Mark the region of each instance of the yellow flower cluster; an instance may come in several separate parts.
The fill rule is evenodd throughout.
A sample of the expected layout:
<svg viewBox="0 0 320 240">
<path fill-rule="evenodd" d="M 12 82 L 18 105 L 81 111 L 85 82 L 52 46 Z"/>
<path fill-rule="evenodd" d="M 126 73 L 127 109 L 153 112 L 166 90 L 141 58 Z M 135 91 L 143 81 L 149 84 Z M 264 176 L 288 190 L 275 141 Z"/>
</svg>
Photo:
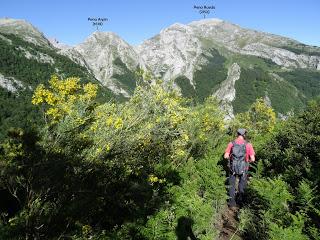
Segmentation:
<svg viewBox="0 0 320 240">
<path fill-rule="evenodd" d="M 51 88 L 56 91 L 60 93 L 60 95 L 68 95 L 75 94 L 77 90 L 81 89 L 80 88 L 79 81 L 80 83 L 80 78 L 72 77 L 68 78 L 64 80 L 59 80 L 58 76 L 54 75 L 53 75 L 49 81 Z"/>
<path fill-rule="evenodd" d="M 105 146 L 106 153 L 107 151 L 108 153 L 111 149 L 111 147 L 110 143 L 107 143 Z"/>
<path fill-rule="evenodd" d="M 38 105 L 45 102 L 52 106 L 56 105 L 58 101 L 58 98 L 49 90 L 45 88 L 43 84 L 40 84 L 36 89 L 32 98 L 32 102 L 34 105 Z"/>
<path fill-rule="evenodd" d="M 80 78 L 72 77 L 65 79 L 66 80 L 60 79 L 54 74 L 49 81 L 50 86 L 47 89 L 42 83 L 37 87 L 33 95 L 32 100 L 33 105 L 46 104 L 52 106 L 46 111 L 46 115 L 50 116 L 54 122 L 58 121 L 62 117 L 67 114 L 71 113 L 73 108 L 76 101 L 90 101 L 96 96 L 98 87 L 97 85 L 90 83 L 84 85 L 80 85 Z M 76 116 L 76 123 L 81 124 L 85 121 Z"/>
<path fill-rule="evenodd" d="M 272 131 L 276 123 L 276 115 L 272 108 L 267 105 L 262 98 L 258 99 L 257 99 L 255 103 L 253 103 L 248 112 L 238 114 L 234 122 L 234 126 L 232 126 L 236 129 L 240 126 L 245 128 L 249 130 L 249 131 L 252 135 L 255 133 L 266 133 Z"/>
<path fill-rule="evenodd" d="M 156 176 L 154 174 L 150 174 L 148 180 L 148 181 L 152 186 L 153 184 L 159 182 L 157 183 L 162 183 L 166 182 L 166 179 L 160 179 Z"/>
<path fill-rule="evenodd" d="M 205 131 L 210 131 L 211 129 L 211 123 L 208 113 L 206 113 L 203 117 L 202 122 L 203 120 L 203 127 Z"/>
<path fill-rule="evenodd" d="M 111 116 L 110 116 L 106 118 L 105 121 L 106 126 L 110 127 L 113 126 L 116 128 L 114 129 L 119 129 L 123 127 L 123 122 L 122 118 L 118 117 L 115 118 Z"/>
<path fill-rule="evenodd" d="M 94 123 L 90 128 L 91 131 L 96 132 L 98 128 L 98 124 Z"/>
<path fill-rule="evenodd" d="M 123 127 L 123 120 L 121 118 L 117 118 L 115 121 L 114 125 L 116 129 L 119 129 Z"/>
<path fill-rule="evenodd" d="M 106 125 L 110 127 L 111 125 L 112 127 L 113 122 L 113 118 L 111 116 L 107 118 L 106 121 Z"/>
<path fill-rule="evenodd" d="M 96 97 L 98 88 L 98 86 L 94 84 L 90 83 L 89 83 L 85 85 L 84 84 L 83 90 L 84 88 L 84 93 L 83 98 L 86 100 L 90 100 Z"/>
<path fill-rule="evenodd" d="M 93 231 L 91 226 L 89 225 L 83 225 L 82 228 L 82 234 L 85 236 L 87 236 L 91 234 L 92 232 Z"/>
<path fill-rule="evenodd" d="M 52 117 L 54 121 L 55 120 L 56 120 L 60 118 L 61 116 L 61 114 L 58 108 L 52 107 L 53 108 L 49 108 L 46 112 L 46 114 Z"/>
<path fill-rule="evenodd" d="M 174 127 L 181 123 L 184 119 L 184 115 L 183 117 L 182 115 L 177 113 L 178 112 L 172 112 L 170 116 L 170 118 L 171 122 Z"/>
<path fill-rule="evenodd" d="M 185 141 L 189 141 L 189 136 L 185 133 L 181 135 L 182 139 Z"/>
<path fill-rule="evenodd" d="M 266 104 L 263 99 L 258 99 L 252 106 L 250 110 L 251 112 L 251 117 L 254 122 L 257 126 L 255 127 L 259 128 L 264 129 L 268 132 L 272 131 L 275 125 L 276 121 L 276 115 L 272 108 L 266 105 Z"/>
</svg>

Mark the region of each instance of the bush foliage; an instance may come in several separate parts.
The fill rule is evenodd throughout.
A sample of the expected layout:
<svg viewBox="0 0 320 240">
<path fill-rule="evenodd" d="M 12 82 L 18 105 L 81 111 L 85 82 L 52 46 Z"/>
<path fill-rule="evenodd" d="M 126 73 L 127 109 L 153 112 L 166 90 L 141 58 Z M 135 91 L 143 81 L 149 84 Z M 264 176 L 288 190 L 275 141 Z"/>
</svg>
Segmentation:
<svg viewBox="0 0 320 240">
<path fill-rule="evenodd" d="M 228 142 L 233 138 L 237 128 L 244 127 L 249 131 L 248 138 L 254 146 L 257 154 L 257 162 L 250 170 L 252 176 L 246 196 L 245 205 L 239 213 L 239 224 L 237 232 L 241 233 L 244 239 L 319 239 L 319 223 L 320 215 L 318 187 L 319 180 L 320 106 L 319 101 L 311 102 L 305 112 L 286 121 L 277 120 L 273 109 L 260 99 L 250 106 L 247 112 L 238 114 L 233 120 L 226 122 L 216 100 L 210 97 L 198 104 L 181 96 L 172 83 L 164 83 L 142 72 L 137 75 L 137 86 L 128 102 L 115 102 L 98 103 L 97 98 L 98 87 L 91 83 L 82 83 L 79 78 L 71 77 L 64 79 L 52 75 L 48 86 L 39 84 L 30 101 L 39 108 L 45 123 L 37 132 L 18 129 L 12 129 L 0 147 L 0 185 L 6 201 L 1 202 L 0 238 L 5 239 L 156 239 L 213 239 L 219 236 L 216 226 L 227 200 L 224 171 L 221 157 Z"/>
<path fill-rule="evenodd" d="M 208 142 L 213 135 L 219 137 L 223 128 L 223 115 L 214 99 L 209 98 L 202 105 L 194 106 L 180 95 L 171 85 L 164 84 L 159 80 L 152 81 L 143 74 L 131 99 L 124 103 L 112 103 L 98 104 L 94 99 L 98 88 L 92 84 L 80 84 L 78 78 L 60 79 L 54 75 L 49 82 L 50 86 L 39 85 L 33 94 L 32 103 L 41 107 L 47 126 L 40 131 L 41 138 L 29 142 L 29 133 L 19 130 L 2 144 L 1 162 L 2 166 L 1 179 L 2 186 L 13 194 L 19 203 L 17 212 L 2 224 L 1 233 L 10 236 L 33 238 L 66 236 L 70 234 L 77 238 L 94 235 L 102 237 L 124 239 L 123 236 L 148 239 L 158 233 L 150 232 L 154 223 L 160 221 L 166 221 L 161 227 L 170 235 L 175 236 L 176 220 L 192 216 L 206 203 L 209 210 L 214 199 L 210 197 L 216 190 L 219 194 L 215 201 L 221 201 L 220 197 L 225 195 L 224 191 L 223 178 L 219 178 L 222 169 L 211 163 L 211 157 L 205 157 Z M 210 226 L 213 221 L 212 210 L 205 213 L 206 219 L 196 225 L 200 235 L 205 230 L 214 234 Z M 205 174 L 199 174 L 205 166 L 212 168 L 213 172 L 208 172 L 216 178 L 211 179 Z M 194 166 L 195 172 L 190 172 L 189 166 Z M 168 218 L 172 220 L 172 225 L 167 226 Z M 219 188 L 207 187 L 215 183 Z M 193 180 L 185 182 L 187 175 Z M 193 197 L 186 201 L 186 194 Z M 172 213 L 174 208 L 178 209 L 178 213 Z M 199 159 L 199 163 L 194 163 L 195 159 Z M 202 195 L 197 194 L 201 189 Z"/>
</svg>

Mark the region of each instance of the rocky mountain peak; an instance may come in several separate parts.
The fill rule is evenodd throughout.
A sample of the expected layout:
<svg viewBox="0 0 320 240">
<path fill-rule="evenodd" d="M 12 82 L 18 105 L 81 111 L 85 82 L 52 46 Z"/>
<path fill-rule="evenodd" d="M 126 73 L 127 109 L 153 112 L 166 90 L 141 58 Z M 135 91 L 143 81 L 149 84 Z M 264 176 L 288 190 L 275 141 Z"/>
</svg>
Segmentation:
<svg viewBox="0 0 320 240">
<path fill-rule="evenodd" d="M 84 42 L 74 47 L 73 50 L 80 54 L 85 61 L 87 66 L 91 69 L 97 79 L 104 85 L 110 88 L 116 93 L 120 93 L 124 95 L 124 96 L 128 96 L 128 94 L 122 87 L 117 85 L 114 80 L 114 76 L 119 76 L 129 71 L 135 71 L 140 65 L 144 65 L 140 62 L 140 58 L 133 47 L 131 46 L 116 34 L 111 32 L 100 32 L 96 31 L 89 36 Z"/>
<path fill-rule="evenodd" d="M 194 27 L 198 26 L 207 25 L 205 26 L 214 25 L 219 25 L 225 22 L 226 21 L 216 18 L 206 18 L 208 19 L 197 20 L 199 21 L 194 21 L 188 24 L 190 26 L 196 26 Z"/>
<path fill-rule="evenodd" d="M 132 59 L 132 61 L 136 62 L 139 58 L 132 46 L 131 46 L 120 37 L 116 34 L 111 32 L 95 32 L 89 36 L 84 42 L 76 46 L 75 49 L 87 57 L 91 55 L 94 61 L 95 61 L 101 57 L 105 60 L 109 59 L 110 62 L 112 59 L 119 58 L 122 60 L 128 58 Z M 137 60 L 133 60 L 134 58 Z"/>
<path fill-rule="evenodd" d="M 179 23 L 175 23 L 170 26 L 161 30 L 160 35 L 167 34 L 174 31 L 178 31 L 180 32 L 187 33 L 193 30 L 192 29 L 192 28 L 187 25 L 186 25 Z"/>
<path fill-rule="evenodd" d="M 30 23 L 24 20 L 18 19 L 5 18 L 1 18 L 0 21 L 0 32 L 8 34 L 12 34 L 17 35 L 26 41 L 30 42 L 37 45 L 48 47 L 52 47 L 52 46 L 42 32 L 41 32 L 35 27 Z"/>
<path fill-rule="evenodd" d="M 83 44 L 97 44 L 101 46 L 118 45 L 120 44 L 125 46 L 130 47 L 130 45 L 124 41 L 121 37 L 116 34 L 112 32 L 105 32 L 95 31 L 85 40 Z"/>
</svg>

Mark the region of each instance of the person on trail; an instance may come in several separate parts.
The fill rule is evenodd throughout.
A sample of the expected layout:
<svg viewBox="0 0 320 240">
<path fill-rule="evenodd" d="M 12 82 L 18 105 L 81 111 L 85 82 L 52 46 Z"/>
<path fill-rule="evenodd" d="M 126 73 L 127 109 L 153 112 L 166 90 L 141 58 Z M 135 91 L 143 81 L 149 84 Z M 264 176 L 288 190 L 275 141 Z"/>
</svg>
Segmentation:
<svg viewBox="0 0 320 240">
<path fill-rule="evenodd" d="M 229 160 L 229 167 L 230 171 L 229 178 L 229 196 L 228 207 L 236 207 L 237 203 L 241 203 L 246 185 L 247 185 L 247 175 L 249 167 L 249 163 L 255 161 L 255 153 L 252 145 L 246 141 L 246 133 L 247 133 L 246 129 L 241 128 L 237 130 L 237 137 L 234 141 L 229 143 L 225 151 L 224 158 Z M 238 197 L 236 201 L 236 180 L 237 176 L 239 178 L 238 191 Z"/>
</svg>

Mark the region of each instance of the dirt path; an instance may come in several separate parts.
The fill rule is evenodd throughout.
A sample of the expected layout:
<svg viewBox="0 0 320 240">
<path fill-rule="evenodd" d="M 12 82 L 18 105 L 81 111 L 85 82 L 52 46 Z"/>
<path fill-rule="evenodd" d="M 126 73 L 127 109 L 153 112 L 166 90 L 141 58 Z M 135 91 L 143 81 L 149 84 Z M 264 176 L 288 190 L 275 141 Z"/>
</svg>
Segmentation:
<svg viewBox="0 0 320 240">
<path fill-rule="evenodd" d="M 239 209 L 240 208 L 230 209 L 229 209 L 226 205 L 224 209 L 222 209 L 222 213 L 220 218 L 217 223 L 217 228 L 220 232 L 219 236 L 216 240 L 228 240 L 232 239 L 233 240 L 240 240 L 242 239 L 240 235 L 240 233 L 237 233 L 238 221 L 237 216 Z"/>
</svg>

